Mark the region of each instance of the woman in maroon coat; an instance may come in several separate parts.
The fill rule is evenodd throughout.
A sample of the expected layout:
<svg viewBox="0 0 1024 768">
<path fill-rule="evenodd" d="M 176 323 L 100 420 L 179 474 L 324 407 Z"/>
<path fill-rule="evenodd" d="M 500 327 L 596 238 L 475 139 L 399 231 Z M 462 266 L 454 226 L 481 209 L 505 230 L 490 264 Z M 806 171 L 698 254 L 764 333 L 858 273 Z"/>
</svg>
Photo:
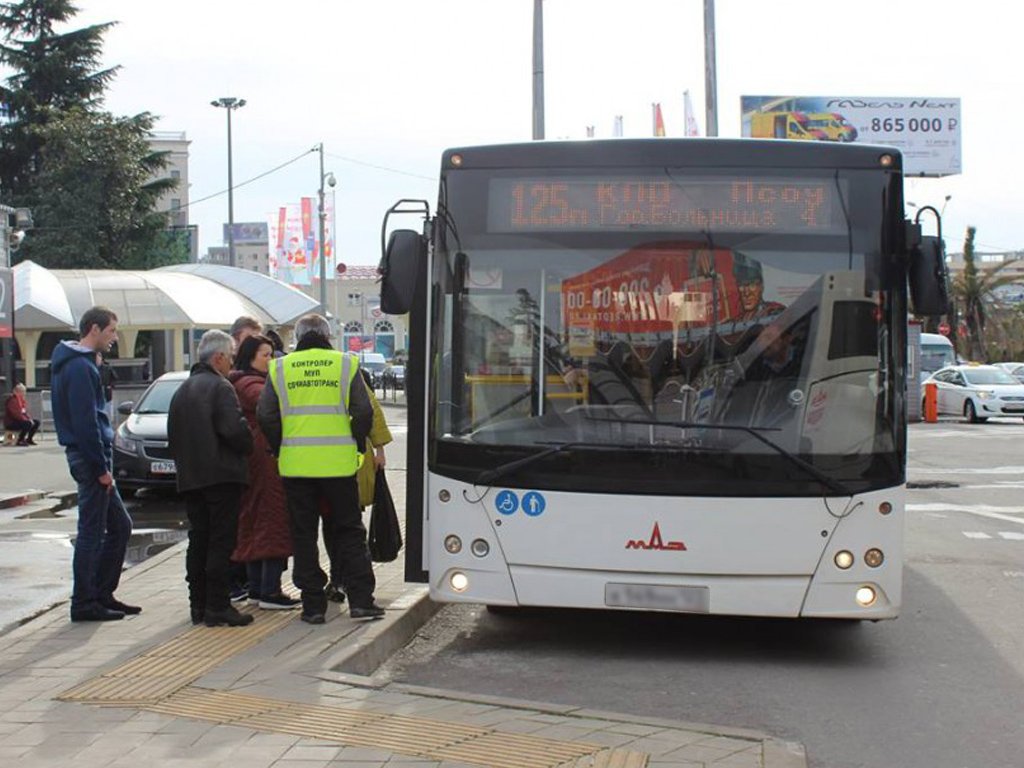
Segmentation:
<svg viewBox="0 0 1024 768">
<path fill-rule="evenodd" d="M 274 348 L 269 339 L 261 335 L 254 335 L 245 339 L 239 347 L 229 379 L 234 386 L 243 411 L 253 435 L 254 448 L 249 457 L 249 486 L 242 496 L 237 535 L 237 545 L 231 559 L 235 562 L 245 563 L 249 582 L 249 599 L 265 609 L 288 609 L 297 607 L 302 602 L 286 595 L 281 590 L 281 576 L 293 551 L 284 488 L 278 472 L 277 463 L 256 420 L 256 405 L 265 384 L 269 362 Z"/>
</svg>

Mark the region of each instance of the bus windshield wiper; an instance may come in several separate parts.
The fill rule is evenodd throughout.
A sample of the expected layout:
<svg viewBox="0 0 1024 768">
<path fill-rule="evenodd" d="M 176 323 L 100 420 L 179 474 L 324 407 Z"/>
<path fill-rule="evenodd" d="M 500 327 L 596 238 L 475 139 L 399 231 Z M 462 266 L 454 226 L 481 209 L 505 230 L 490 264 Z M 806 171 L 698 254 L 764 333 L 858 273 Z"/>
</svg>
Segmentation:
<svg viewBox="0 0 1024 768">
<path fill-rule="evenodd" d="M 637 447 L 616 444 L 585 442 L 575 442 L 557 443 L 546 450 L 515 460 L 481 472 L 474 481 L 474 485 L 491 485 L 498 479 L 507 475 L 519 469 L 571 448 L 583 447 L 605 449 L 613 448 L 618 449 L 626 447 Z"/>
<path fill-rule="evenodd" d="M 717 429 L 727 431 L 739 431 L 748 434 L 772 449 L 837 494 L 850 497 L 854 495 L 845 485 L 829 477 L 811 464 L 785 448 L 764 436 L 761 432 L 775 429 L 767 427 L 752 427 L 743 425 L 676 421 L 660 421 L 653 419 L 608 419 L 587 417 L 593 421 L 602 421 L 619 424 L 625 423 L 687 429 Z"/>
</svg>

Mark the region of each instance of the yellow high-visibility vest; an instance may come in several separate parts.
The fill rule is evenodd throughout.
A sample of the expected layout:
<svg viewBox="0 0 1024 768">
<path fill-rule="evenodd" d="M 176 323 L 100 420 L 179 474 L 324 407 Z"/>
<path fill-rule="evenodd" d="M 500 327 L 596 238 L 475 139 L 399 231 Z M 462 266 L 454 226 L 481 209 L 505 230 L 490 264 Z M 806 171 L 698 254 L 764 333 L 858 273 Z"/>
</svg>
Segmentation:
<svg viewBox="0 0 1024 768">
<path fill-rule="evenodd" d="M 332 350 L 314 348 L 295 352 L 270 361 L 268 378 L 276 393 L 280 407 L 282 428 L 282 441 L 279 457 L 279 472 L 282 477 L 348 477 L 356 474 L 360 460 L 348 413 L 350 387 L 359 370 L 356 356 Z"/>
</svg>

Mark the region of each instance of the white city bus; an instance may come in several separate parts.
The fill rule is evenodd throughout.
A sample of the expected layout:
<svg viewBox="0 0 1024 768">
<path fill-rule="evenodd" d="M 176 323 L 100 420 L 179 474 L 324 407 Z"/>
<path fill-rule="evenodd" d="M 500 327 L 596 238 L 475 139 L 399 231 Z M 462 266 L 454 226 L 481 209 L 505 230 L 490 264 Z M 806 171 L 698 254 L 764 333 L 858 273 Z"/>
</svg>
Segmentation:
<svg viewBox="0 0 1024 768">
<path fill-rule="evenodd" d="M 407 385 L 410 412 L 406 577 L 429 582 L 432 599 L 504 606 L 555 606 L 793 617 L 895 618 L 901 603 L 906 445 L 906 329 L 909 278 L 917 315 L 946 311 L 943 260 L 935 241 L 903 218 L 901 155 L 888 148 L 793 141 L 662 140 L 526 144 L 449 150 L 443 154 L 437 214 L 403 200 L 390 214 L 424 211 L 424 231 L 392 231 L 381 265 L 383 310 L 412 313 Z"/>
</svg>

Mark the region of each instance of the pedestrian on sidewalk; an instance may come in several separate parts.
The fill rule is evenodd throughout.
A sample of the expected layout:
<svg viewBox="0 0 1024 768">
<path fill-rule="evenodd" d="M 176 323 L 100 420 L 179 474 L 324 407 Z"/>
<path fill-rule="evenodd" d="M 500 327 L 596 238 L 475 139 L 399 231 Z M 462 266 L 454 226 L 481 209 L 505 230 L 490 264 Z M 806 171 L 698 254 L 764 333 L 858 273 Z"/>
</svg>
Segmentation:
<svg viewBox="0 0 1024 768">
<path fill-rule="evenodd" d="M 282 593 L 281 579 L 293 550 L 284 488 L 274 457 L 256 419 L 257 402 L 265 384 L 269 362 L 273 353 L 273 343 L 265 336 L 257 334 L 247 337 L 239 347 L 229 379 L 234 387 L 254 440 L 254 449 L 248 460 L 250 484 L 242 494 L 239 516 L 237 543 L 231 560 L 246 565 L 249 602 L 267 610 L 297 608 L 301 601 Z"/>
<path fill-rule="evenodd" d="M 386 464 L 385 446 L 393 440 L 382 408 L 374 392 L 372 385 L 372 378 L 366 368 L 360 367 L 359 371 L 366 385 L 367 393 L 373 411 L 372 426 L 369 432 L 362 463 L 357 473 L 360 511 L 363 511 L 373 503 L 376 477 L 377 471 L 383 469 Z M 346 599 L 339 563 L 332 559 L 330 563 L 331 573 L 330 583 L 326 586 L 326 594 L 329 600 L 340 603 Z M 331 537 L 329 530 L 331 517 L 324 513 L 325 540 Z"/>
<path fill-rule="evenodd" d="M 4 423 L 5 430 L 18 431 L 17 446 L 32 446 L 36 445 L 33 438 L 40 426 L 40 420 L 33 418 L 28 410 L 26 396 L 26 386 L 22 383 L 17 383 L 14 388 L 13 392 L 9 395 L 5 404 Z"/>
<path fill-rule="evenodd" d="M 107 413 L 96 358 L 97 353 L 108 350 L 117 337 L 118 316 L 108 308 L 96 306 L 86 311 L 79 322 L 80 341 L 63 341 L 55 348 L 51 362 L 51 399 L 53 418 L 58 441 L 65 449 L 70 472 L 78 487 L 78 518 L 73 560 L 73 589 L 70 612 L 72 621 L 106 621 L 123 619 L 126 614 L 139 614 L 142 608 L 123 603 L 115 598 L 133 525 L 111 475 L 113 432 Z"/>
<path fill-rule="evenodd" d="M 325 589 L 327 576 L 320 567 L 317 543 L 320 501 L 328 505 L 330 539 L 324 543 L 341 567 L 340 575 L 348 593 L 352 619 L 379 619 L 385 611 L 374 603 L 375 580 L 360 511 L 356 475 L 373 417 L 356 356 L 332 349 L 328 321 L 318 314 L 302 316 L 296 325 L 297 350 L 269 363 L 268 382 L 259 400 L 257 412 L 259 423 L 273 451 L 278 455 L 279 470 L 284 482 L 291 524 L 294 552 L 293 582 L 302 590 L 302 620 L 312 624 L 324 624 L 327 604 Z"/>
<path fill-rule="evenodd" d="M 231 602 L 243 602 L 250 596 L 250 591 L 258 592 L 258 587 L 249 583 L 248 571 L 245 564 L 231 559 L 230 565 L 229 588 Z M 262 323 L 256 318 L 249 315 L 241 315 L 235 319 L 229 331 L 234 343 L 236 354 L 245 340 L 250 336 L 264 333 Z"/>
<path fill-rule="evenodd" d="M 209 330 L 202 336 L 197 349 L 198 361 L 171 400 L 168 417 L 168 434 L 170 449 L 176 464 L 178 491 L 184 495 L 189 525 L 186 571 L 192 620 L 194 624 L 241 626 L 253 622 L 253 616 L 239 612 L 229 601 L 230 557 L 235 548 L 241 495 L 248 482 L 248 457 L 253 447 L 253 439 L 234 388 L 226 378 L 231 371 L 235 343 L 229 335 L 219 330 Z"/>
</svg>

